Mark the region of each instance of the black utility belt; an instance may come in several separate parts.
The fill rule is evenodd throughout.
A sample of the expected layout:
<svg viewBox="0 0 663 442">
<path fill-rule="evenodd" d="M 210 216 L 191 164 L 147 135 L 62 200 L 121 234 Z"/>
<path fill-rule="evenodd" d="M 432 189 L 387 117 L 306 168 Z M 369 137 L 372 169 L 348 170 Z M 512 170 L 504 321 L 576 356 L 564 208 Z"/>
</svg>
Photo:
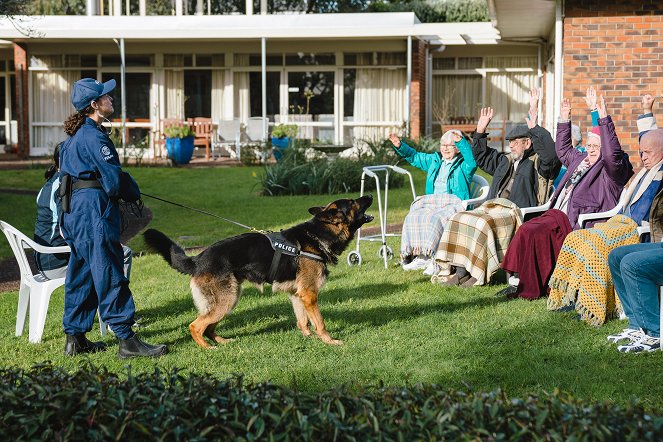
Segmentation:
<svg viewBox="0 0 663 442">
<path fill-rule="evenodd" d="M 102 188 L 102 186 L 100 182 L 96 179 L 91 179 L 93 180 L 79 180 L 73 183 L 72 184 L 72 190 L 84 189 L 89 188 Z"/>
<path fill-rule="evenodd" d="M 58 197 L 60 198 L 61 206 L 61 210 L 65 213 L 70 213 L 71 209 L 71 202 L 72 192 L 75 190 L 89 188 L 102 188 L 101 184 L 97 179 L 83 180 L 78 180 L 74 182 L 72 177 L 67 174 L 62 174 L 60 178 L 60 186 L 58 192 Z"/>
</svg>

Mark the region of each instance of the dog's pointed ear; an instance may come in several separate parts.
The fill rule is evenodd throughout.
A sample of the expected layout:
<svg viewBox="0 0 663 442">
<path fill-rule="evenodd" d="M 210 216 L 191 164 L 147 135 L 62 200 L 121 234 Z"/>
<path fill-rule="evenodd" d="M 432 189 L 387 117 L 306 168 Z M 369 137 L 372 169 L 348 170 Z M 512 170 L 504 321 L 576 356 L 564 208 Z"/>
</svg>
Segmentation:
<svg viewBox="0 0 663 442">
<path fill-rule="evenodd" d="M 339 210 L 335 207 L 331 207 L 327 206 L 325 207 L 318 207 L 310 208 L 309 212 L 314 215 L 314 218 L 319 221 L 327 223 L 335 223 L 339 222 Z"/>
<path fill-rule="evenodd" d="M 309 213 L 314 216 L 324 211 L 325 209 L 324 205 L 319 207 L 312 207 L 308 209 Z"/>
</svg>

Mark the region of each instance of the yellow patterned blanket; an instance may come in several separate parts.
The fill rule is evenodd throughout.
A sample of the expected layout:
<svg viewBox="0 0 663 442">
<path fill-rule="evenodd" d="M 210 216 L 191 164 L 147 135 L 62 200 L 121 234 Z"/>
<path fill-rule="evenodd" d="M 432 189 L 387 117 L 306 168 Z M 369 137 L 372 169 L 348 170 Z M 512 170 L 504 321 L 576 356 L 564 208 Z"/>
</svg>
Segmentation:
<svg viewBox="0 0 663 442">
<path fill-rule="evenodd" d="M 573 304 L 583 320 L 594 326 L 600 326 L 609 318 L 616 316 L 622 311 L 621 305 L 615 294 L 611 276 L 607 261 L 608 255 L 616 247 L 638 243 L 637 225 L 629 216 L 617 215 L 607 221 L 592 228 L 574 231 L 566 237 L 549 283 L 551 289 L 548 300 L 548 309 L 553 310 Z"/>
</svg>

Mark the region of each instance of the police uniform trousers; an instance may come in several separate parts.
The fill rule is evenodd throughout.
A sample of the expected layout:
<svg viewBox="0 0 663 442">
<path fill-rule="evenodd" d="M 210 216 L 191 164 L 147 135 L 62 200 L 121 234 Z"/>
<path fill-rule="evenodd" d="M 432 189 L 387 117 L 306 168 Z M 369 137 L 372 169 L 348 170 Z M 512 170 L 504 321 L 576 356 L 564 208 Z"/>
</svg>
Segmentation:
<svg viewBox="0 0 663 442">
<path fill-rule="evenodd" d="M 71 250 L 65 285 L 65 300 L 63 320 L 65 334 L 86 333 L 92 329 L 95 313 L 98 308 L 101 319 L 111 327 L 118 339 L 129 339 L 133 334 L 131 327 L 134 321 L 135 307 L 129 285 L 123 270 L 124 253 L 120 242 L 121 218 L 118 204 L 111 202 L 104 190 L 92 188 L 75 190 L 72 195 L 71 212 L 63 214 L 62 225 L 63 235 Z"/>
</svg>

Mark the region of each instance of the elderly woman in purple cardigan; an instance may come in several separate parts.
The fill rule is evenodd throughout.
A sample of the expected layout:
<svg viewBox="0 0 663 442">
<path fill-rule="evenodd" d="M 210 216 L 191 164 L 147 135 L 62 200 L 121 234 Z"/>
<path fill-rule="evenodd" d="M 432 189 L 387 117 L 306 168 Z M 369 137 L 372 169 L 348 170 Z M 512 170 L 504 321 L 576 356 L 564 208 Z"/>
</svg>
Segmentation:
<svg viewBox="0 0 663 442">
<path fill-rule="evenodd" d="M 546 294 L 546 287 L 565 237 L 574 229 L 578 228 L 578 216 L 585 213 L 595 213 L 609 210 L 616 206 L 623 188 L 633 174 L 633 168 L 626 153 L 622 149 L 616 134 L 614 125 L 607 113 L 603 96 L 601 96 L 598 109 L 599 117 L 598 136 L 588 137 L 585 154 L 573 148 L 571 140 L 570 103 L 568 99 L 563 99 L 556 140 L 556 152 L 563 165 L 568 169 L 552 197 L 550 203 L 551 210 L 547 211 L 541 216 L 524 223 L 517 232 L 509 246 L 502 263 L 502 268 L 509 272 L 519 274 L 518 285 L 506 289 L 506 294 L 527 299 L 535 299 Z"/>
</svg>

